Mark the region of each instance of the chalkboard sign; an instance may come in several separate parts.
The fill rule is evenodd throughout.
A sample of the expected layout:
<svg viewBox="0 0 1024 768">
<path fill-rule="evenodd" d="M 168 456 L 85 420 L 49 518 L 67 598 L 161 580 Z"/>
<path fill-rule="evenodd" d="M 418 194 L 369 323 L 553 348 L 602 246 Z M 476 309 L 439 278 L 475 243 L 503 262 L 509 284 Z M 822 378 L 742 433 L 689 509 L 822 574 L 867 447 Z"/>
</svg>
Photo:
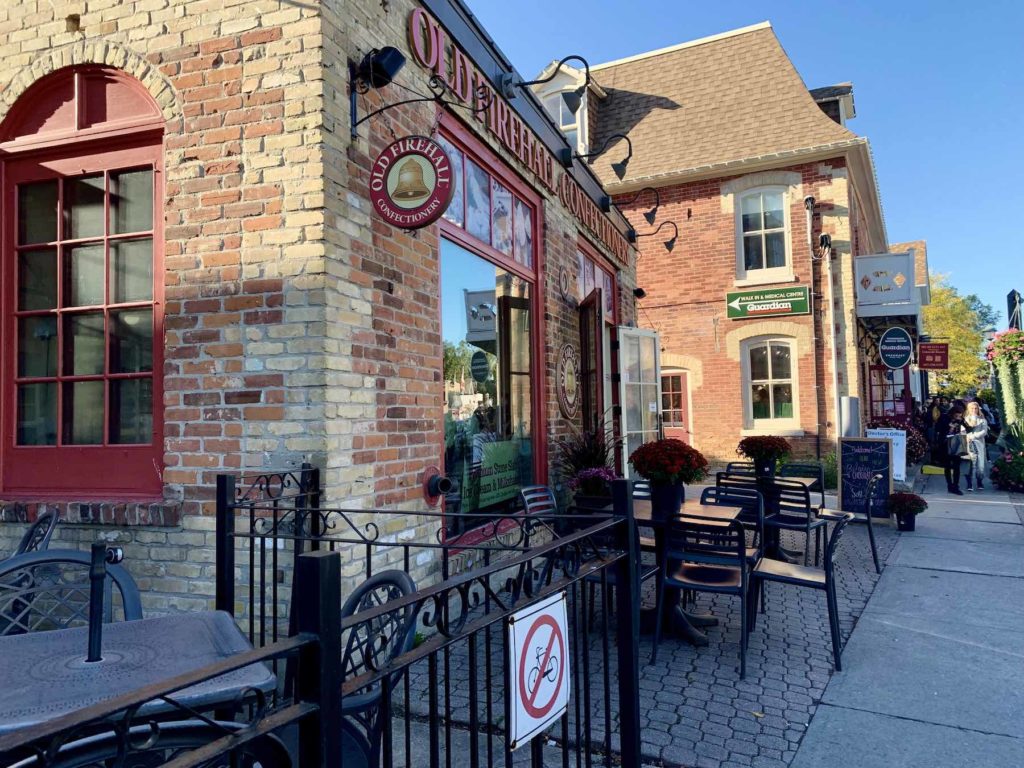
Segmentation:
<svg viewBox="0 0 1024 768">
<path fill-rule="evenodd" d="M 883 474 L 883 479 L 877 484 L 872 509 L 874 518 L 885 518 L 889 517 L 888 506 L 888 497 L 892 490 L 891 443 L 888 439 L 870 438 L 841 438 L 839 462 L 839 498 L 841 510 L 865 515 L 867 511 L 867 494 L 869 481 L 876 474 Z"/>
</svg>

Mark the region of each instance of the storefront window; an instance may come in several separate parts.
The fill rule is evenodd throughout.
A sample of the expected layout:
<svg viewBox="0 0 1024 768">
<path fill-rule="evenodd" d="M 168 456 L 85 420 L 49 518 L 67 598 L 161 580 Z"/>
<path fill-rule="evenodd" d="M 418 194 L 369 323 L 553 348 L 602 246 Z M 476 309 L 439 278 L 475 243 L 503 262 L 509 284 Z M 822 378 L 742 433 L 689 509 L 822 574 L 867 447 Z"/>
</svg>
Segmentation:
<svg viewBox="0 0 1024 768">
<path fill-rule="evenodd" d="M 458 515 L 505 510 L 515 504 L 520 488 L 534 481 L 531 285 L 528 281 L 503 269 L 449 240 L 441 239 L 441 294 L 444 392 L 445 470 L 455 489 L 445 500 L 449 531 L 454 534 L 484 521 Z"/>
</svg>

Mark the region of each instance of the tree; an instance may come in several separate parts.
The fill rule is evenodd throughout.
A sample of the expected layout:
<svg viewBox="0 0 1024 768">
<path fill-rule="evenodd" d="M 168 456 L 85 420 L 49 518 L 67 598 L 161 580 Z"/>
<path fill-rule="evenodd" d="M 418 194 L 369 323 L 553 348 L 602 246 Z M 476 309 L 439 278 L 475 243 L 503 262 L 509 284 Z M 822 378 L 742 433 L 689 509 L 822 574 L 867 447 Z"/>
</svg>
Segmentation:
<svg viewBox="0 0 1024 768">
<path fill-rule="evenodd" d="M 470 367 L 473 350 L 465 341 L 460 341 L 457 346 L 448 341 L 443 341 L 443 370 L 444 380 L 451 383 L 460 383 L 470 375 Z"/>
<path fill-rule="evenodd" d="M 988 320 L 995 314 L 991 307 L 980 302 L 976 296 L 961 296 L 956 289 L 949 284 L 945 275 L 933 274 L 931 278 L 931 303 L 923 308 L 923 319 L 924 331 L 932 340 L 948 342 L 949 346 L 949 369 L 943 372 L 935 372 L 939 392 L 951 396 L 963 396 L 969 391 L 979 388 L 986 371 L 986 362 L 979 356 L 982 345 L 982 329 L 989 327 Z"/>
<path fill-rule="evenodd" d="M 964 299 L 977 316 L 979 325 L 978 330 L 983 331 L 999 327 L 1000 317 L 1000 313 L 990 305 L 981 301 L 981 299 L 975 294 L 968 294 Z"/>
</svg>

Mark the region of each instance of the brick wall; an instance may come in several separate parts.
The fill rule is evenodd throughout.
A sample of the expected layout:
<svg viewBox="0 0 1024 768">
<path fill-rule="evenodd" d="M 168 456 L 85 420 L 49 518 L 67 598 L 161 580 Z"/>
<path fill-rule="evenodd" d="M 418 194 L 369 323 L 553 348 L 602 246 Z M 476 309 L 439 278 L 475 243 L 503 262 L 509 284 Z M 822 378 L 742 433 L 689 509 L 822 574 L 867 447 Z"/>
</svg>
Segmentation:
<svg viewBox="0 0 1024 768">
<path fill-rule="evenodd" d="M 639 239 L 638 283 L 646 292 L 639 324 L 660 331 L 663 367 L 678 366 L 691 370 L 693 444 L 715 463 L 736 460 L 735 448 L 742 435 L 741 341 L 755 336 L 780 334 L 797 339 L 798 411 L 802 435 L 788 437 L 799 455 L 816 455 L 819 434 L 823 453 L 830 451 L 826 438 L 834 433 L 830 351 L 827 341 L 827 318 L 823 318 L 825 284 L 821 265 L 811 263 L 803 198 L 811 194 L 820 202 L 812 225 L 815 245 L 821 231 L 832 234 L 836 261 L 837 295 L 848 297 L 836 322 L 840 328 L 840 389 L 844 394 L 850 377 L 856 377 L 855 339 L 844 333 L 844 317 L 853 311 L 848 296 L 852 296 L 846 171 L 842 158 L 826 163 L 808 163 L 739 177 L 708 179 L 660 189 L 661 205 L 655 226 L 667 220 L 677 223 L 680 237 L 671 254 L 665 251 L 660 236 Z M 786 185 L 795 282 L 756 286 L 736 286 L 736 228 L 733 200 L 742 189 L 771 184 Z M 799 285 L 812 287 L 814 314 L 753 320 L 729 320 L 726 315 L 726 292 Z M 640 216 L 651 204 L 643 199 L 624 207 L 639 232 L 652 230 Z"/>
</svg>

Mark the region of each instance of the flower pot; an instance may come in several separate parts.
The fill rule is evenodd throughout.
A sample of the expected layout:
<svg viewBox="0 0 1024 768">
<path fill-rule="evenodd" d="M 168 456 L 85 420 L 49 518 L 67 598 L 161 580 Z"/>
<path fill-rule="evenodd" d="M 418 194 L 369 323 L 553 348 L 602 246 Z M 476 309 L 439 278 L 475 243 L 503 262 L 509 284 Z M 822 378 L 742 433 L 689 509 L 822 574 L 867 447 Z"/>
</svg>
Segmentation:
<svg viewBox="0 0 1024 768">
<path fill-rule="evenodd" d="M 754 467 L 755 475 L 759 477 L 774 477 L 776 472 L 776 459 L 771 459 L 769 460 L 760 460 L 754 462 Z"/>
<path fill-rule="evenodd" d="M 610 496 L 590 495 L 579 493 L 574 495 L 574 504 L 580 510 L 603 510 L 611 505 L 612 501 Z"/>
<path fill-rule="evenodd" d="M 903 514 L 897 513 L 896 517 L 897 521 L 897 527 L 899 531 L 912 532 L 916 530 L 916 514 Z"/>
<path fill-rule="evenodd" d="M 682 483 L 672 484 L 661 484 L 651 483 L 651 510 L 652 518 L 664 519 L 679 515 L 685 494 L 685 487 Z"/>
</svg>

